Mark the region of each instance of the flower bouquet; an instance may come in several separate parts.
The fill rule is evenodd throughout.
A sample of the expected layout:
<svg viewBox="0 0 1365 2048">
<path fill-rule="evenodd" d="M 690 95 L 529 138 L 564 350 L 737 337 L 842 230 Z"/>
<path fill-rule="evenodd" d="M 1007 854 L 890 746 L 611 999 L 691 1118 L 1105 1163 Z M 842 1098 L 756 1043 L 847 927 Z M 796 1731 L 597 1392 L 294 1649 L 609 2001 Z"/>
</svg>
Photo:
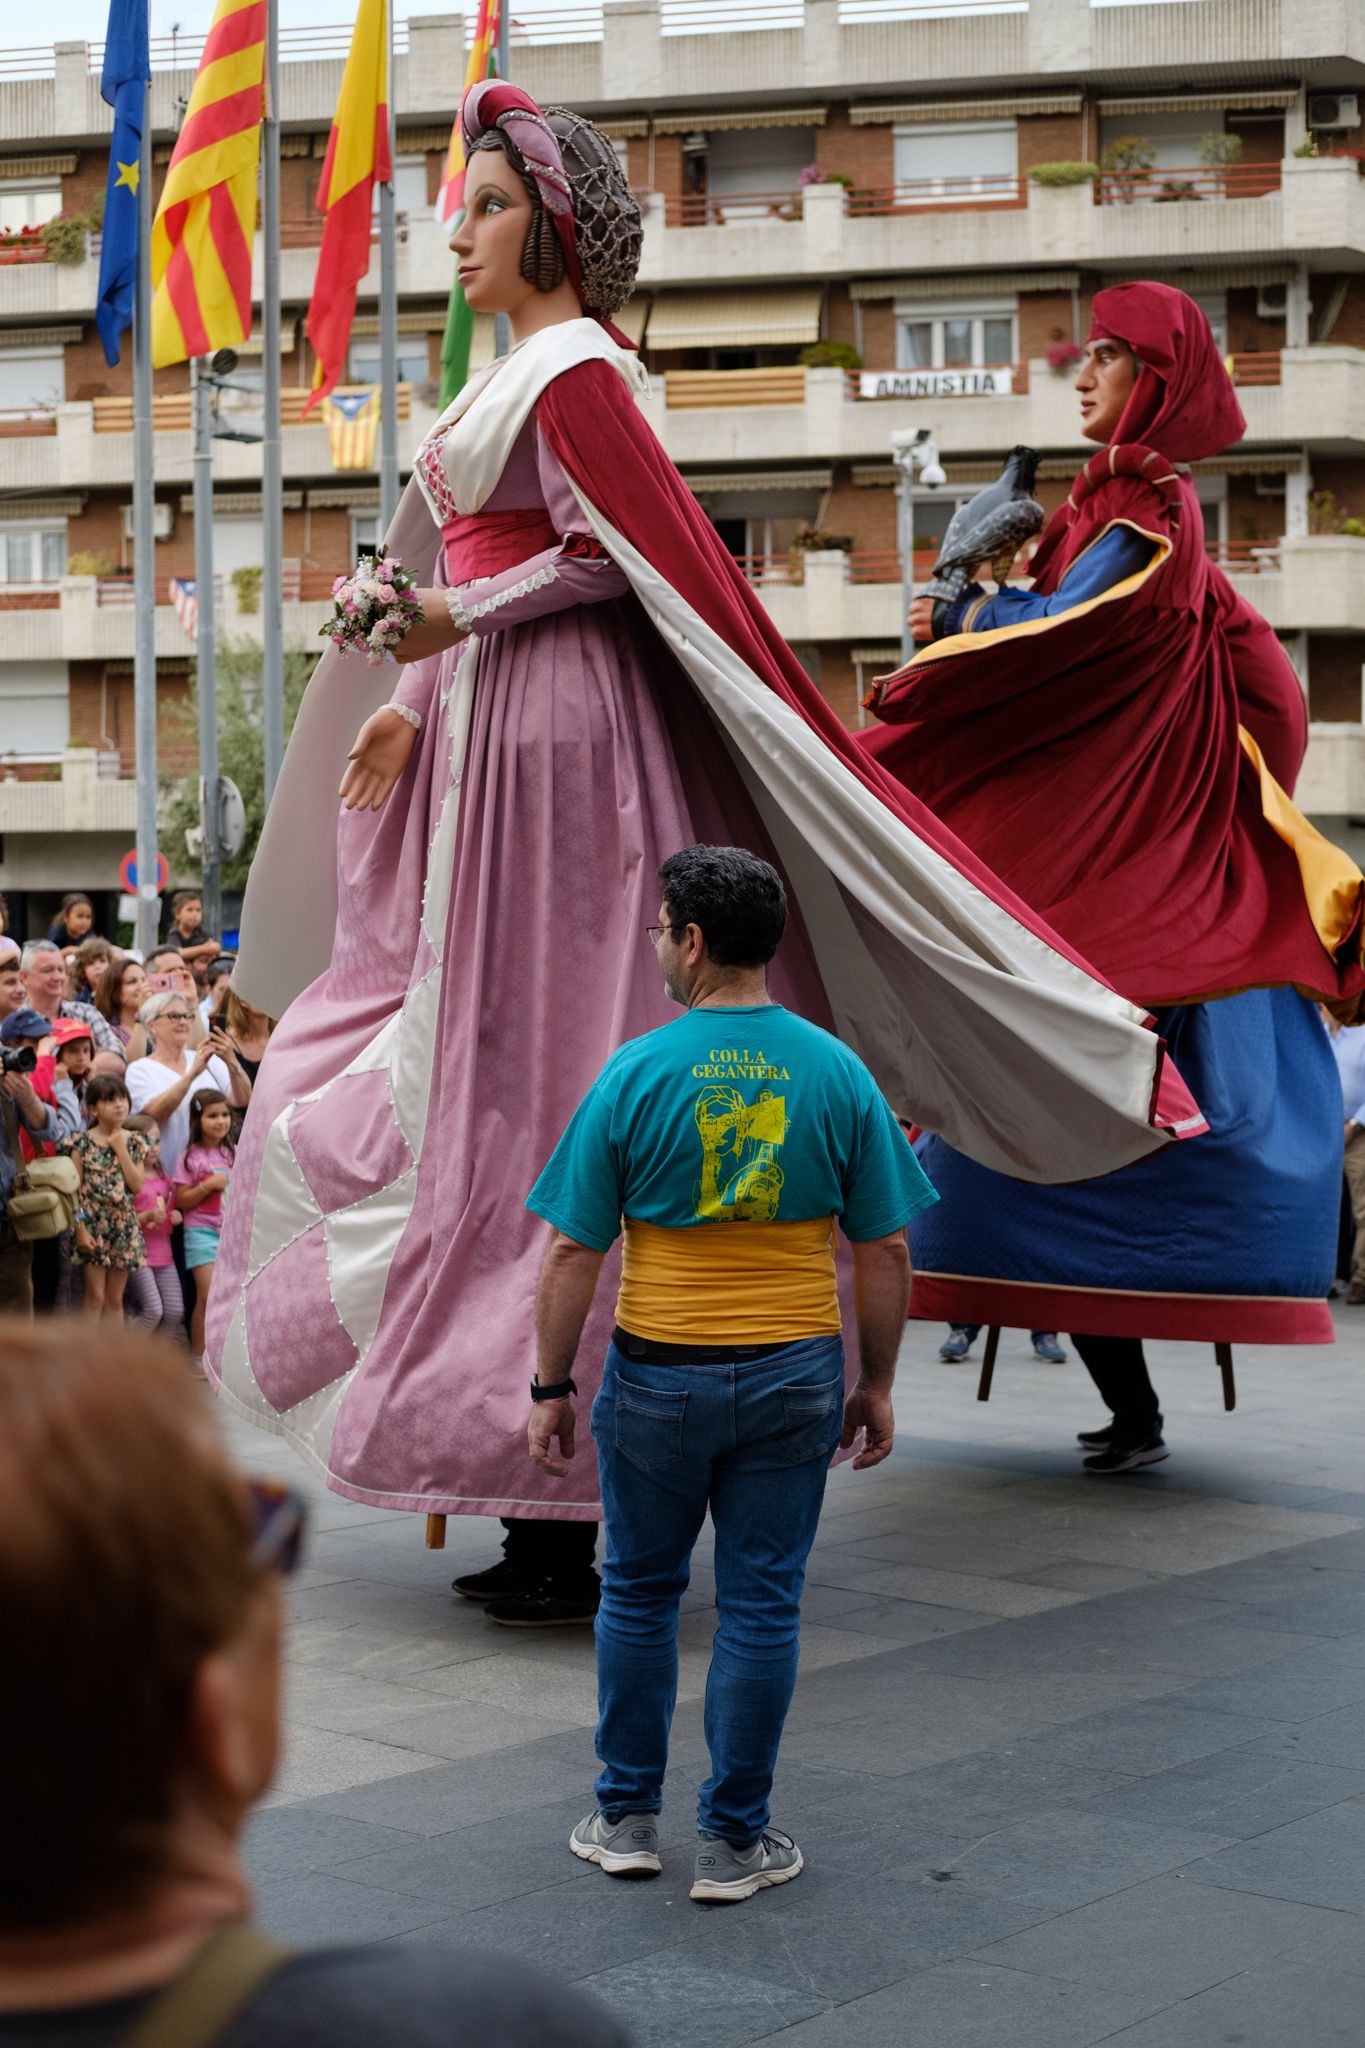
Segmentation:
<svg viewBox="0 0 1365 2048">
<path fill-rule="evenodd" d="M 393 649 L 413 625 L 423 622 L 424 611 L 414 595 L 415 577 L 381 547 L 376 551 L 361 552 L 355 571 L 349 576 L 336 578 L 332 588 L 333 613 L 319 630 L 338 649 L 352 649 L 364 654 L 369 665 L 376 666 L 393 657 Z"/>
</svg>

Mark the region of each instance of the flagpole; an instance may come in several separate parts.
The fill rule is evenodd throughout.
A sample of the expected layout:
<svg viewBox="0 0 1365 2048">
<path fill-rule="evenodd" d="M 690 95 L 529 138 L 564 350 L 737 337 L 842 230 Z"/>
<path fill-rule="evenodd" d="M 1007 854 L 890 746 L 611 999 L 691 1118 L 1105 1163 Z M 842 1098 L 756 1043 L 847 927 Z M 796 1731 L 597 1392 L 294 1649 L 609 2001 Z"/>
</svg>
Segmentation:
<svg viewBox="0 0 1365 2048">
<path fill-rule="evenodd" d="M 157 882 L 157 694 L 154 529 L 154 446 L 152 400 L 151 312 L 152 159 L 150 85 L 142 125 L 137 197 L 138 221 L 133 321 L 134 463 L 133 512 L 135 630 L 134 649 L 134 728 L 136 763 L 136 856 L 137 874 L 135 943 L 145 959 L 154 949 L 159 936 L 160 909 Z"/>
<path fill-rule="evenodd" d="M 266 0 L 265 98 L 262 141 L 264 233 L 262 299 L 263 404 L 264 428 L 262 445 L 263 573 L 262 587 L 263 609 L 262 706 L 265 801 L 269 804 L 282 764 L 284 749 L 283 637 L 283 519 L 281 414 L 280 279 L 280 174 L 278 0 Z"/>
<path fill-rule="evenodd" d="M 388 129 L 391 178 L 380 187 L 380 259 L 381 404 L 379 481 L 380 487 L 380 533 L 386 534 L 396 514 L 399 497 L 397 431 L 397 320 L 395 174 L 396 144 L 393 0 L 386 0 L 386 31 L 388 42 Z"/>
<path fill-rule="evenodd" d="M 217 720 L 215 618 L 213 552 L 213 427 L 207 359 L 196 355 L 191 361 L 192 417 L 192 473 L 197 621 L 197 693 L 202 835 L 201 872 L 204 923 L 211 935 L 221 933 L 221 890 L 219 760 Z"/>
</svg>

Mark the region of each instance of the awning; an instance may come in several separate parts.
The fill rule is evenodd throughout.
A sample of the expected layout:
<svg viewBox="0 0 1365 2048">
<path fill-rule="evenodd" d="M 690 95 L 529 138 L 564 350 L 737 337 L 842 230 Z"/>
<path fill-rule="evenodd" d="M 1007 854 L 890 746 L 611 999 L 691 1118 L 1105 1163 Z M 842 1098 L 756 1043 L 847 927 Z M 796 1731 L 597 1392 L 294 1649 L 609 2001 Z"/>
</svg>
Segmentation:
<svg viewBox="0 0 1365 2048">
<path fill-rule="evenodd" d="M 952 303 L 965 296 L 980 297 L 1004 293 L 1069 293 L 1080 289 L 1080 273 L 1075 270 L 1033 270 L 979 270 L 948 273 L 928 273 L 853 280 L 849 286 L 850 297 L 856 301 L 892 299 L 938 300 L 945 299 Z"/>
<path fill-rule="evenodd" d="M 1078 113 L 1084 102 L 1078 91 L 1036 96 L 1005 96 L 941 102 L 923 101 L 853 106 L 848 113 L 852 126 L 932 124 L 946 122 Z"/>
<path fill-rule="evenodd" d="M 690 114 L 669 114 L 655 120 L 655 131 L 660 135 L 685 134 L 695 132 L 711 133 L 765 129 L 824 127 L 829 109 L 824 105 L 756 108 L 735 112 L 720 112 L 713 109 Z"/>
<path fill-rule="evenodd" d="M 900 645 L 888 643 L 880 646 L 853 646 L 850 651 L 850 657 L 853 663 L 878 668 L 885 666 L 899 667 L 902 658 Z"/>
<path fill-rule="evenodd" d="M 81 343 L 85 331 L 81 324 L 6 328 L 0 331 L 0 349 L 42 347 L 61 347 Z"/>
<path fill-rule="evenodd" d="M 45 518 L 79 517 L 85 510 L 89 494 L 83 491 L 56 494 L 0 494 L 0 519 L 9 520 Z"/>
<path fill-rule="evenodd" d="M 757 290 L 741 289 L 666 295 L 654 301 L 649 322 L 649 342 L 651 353 L 673 349 L 799 345 L 818 340 L 824 285 Z"/>
<path fill-rule="evenodd" d="M 1233 112 L 1288 109 L 1294 105 L 1298 96 L 1297 88 L 1267 89 L 1248 89 L 1231 86 L 1221 91 L 1192 94 L 1155 94 L 1100 98 L 1096 106 L 1101 117 L 1107 116 L 1216 111 Z"/>
<path fill-rule="evenodd" d="M 833 466 L 783 470 L 778 468 L 735 471 L 684 471 L 684 479 L 695 495 L 706 495 L 728 491 L 801 490 L 819 491 L 831 488 L 833 483 Z"/>
</svg>

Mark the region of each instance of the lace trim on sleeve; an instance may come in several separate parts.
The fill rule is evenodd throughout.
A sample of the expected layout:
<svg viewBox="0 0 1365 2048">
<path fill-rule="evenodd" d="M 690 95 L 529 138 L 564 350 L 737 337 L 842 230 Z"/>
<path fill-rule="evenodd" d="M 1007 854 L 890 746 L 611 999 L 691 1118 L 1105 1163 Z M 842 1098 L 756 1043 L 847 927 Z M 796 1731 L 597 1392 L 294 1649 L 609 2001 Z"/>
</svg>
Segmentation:
<svg viewBox="0 0 1365 2048">
<path fill-rule="evenodd" d="M 412 707 L 407 705 L 391 701 L 385 707 L 395 713 L 411 725 L 416 731 L 421 732 L 424 722 L 422 714 Z"/>
<path fill-rule="evenodd" d="M 487 615 L 555 582 L 557 575 L 554 565 L 547 563 L 529 575 L 484 599 L 462 607 L 468 621 L 472 622 Z"/>
<path fill-rule="evenodd" d="M 468 634 L 470 627 L 470 615 L 463 601 L 460 591 L 452 587 L 445 591 L 445 603 L 451 621 L 457 632 L 462 635 Z"/>
</svg>

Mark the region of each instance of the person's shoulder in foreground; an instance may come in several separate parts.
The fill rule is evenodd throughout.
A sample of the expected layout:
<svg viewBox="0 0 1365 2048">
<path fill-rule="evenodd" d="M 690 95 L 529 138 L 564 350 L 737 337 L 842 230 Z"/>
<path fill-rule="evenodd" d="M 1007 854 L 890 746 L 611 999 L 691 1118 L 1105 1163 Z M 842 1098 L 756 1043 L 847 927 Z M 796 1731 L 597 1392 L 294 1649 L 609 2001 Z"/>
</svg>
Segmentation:
<svg viewBox="0 0 1365 2048">
<path fill-rule="evenodd" d="M 412 1944 L 308 1951 L 290 1958 L 220 2033 L 214 2048 L 401 2048 L 630 2048 L 631 2036 L 605 2007 L 570 1986 L 561 1986 L 518 1956 Z M 131 2026 L 147 2011 L 151 2000 L 144 1995 L 107 2000 L 75 2009 L 0 2013 L 0 2048 L 117 2048 Z"/>
</svg>

